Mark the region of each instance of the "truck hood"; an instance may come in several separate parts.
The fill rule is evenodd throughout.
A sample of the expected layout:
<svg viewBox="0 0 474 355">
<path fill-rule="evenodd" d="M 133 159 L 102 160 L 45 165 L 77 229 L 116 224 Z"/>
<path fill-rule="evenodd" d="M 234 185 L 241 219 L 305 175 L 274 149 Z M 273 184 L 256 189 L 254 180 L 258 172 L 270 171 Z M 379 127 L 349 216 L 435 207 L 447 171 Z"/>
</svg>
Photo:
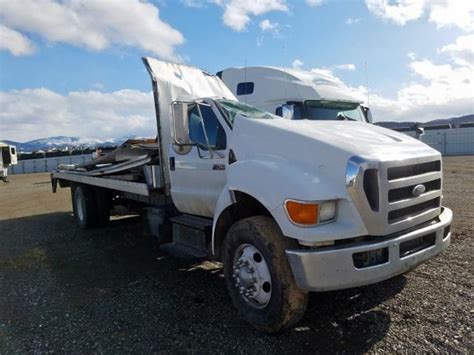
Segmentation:
<svg viewBox="0 0 474 355">
<path fill-rule="evenodd" d="M 346 169 L 349 159 L 356 156 L 373 161 L 387 161 L 411 159 L 423 156 L 436 156 L 440 153 L 417 140 L 397 132 L 365 123 L 348 121 L 322 121 L 271 119 L 252 119 L 241 117 L 236 117 L 230 142 L 230 147 L 233 151 L 238 163 L 229 166 L 228 177 L 232 184 L 235 176 L 245 180 L 249 171 L 271 171 L 266 175 L 262 173 L 260 179 L 268 181 L 279 175 L 285 177 L 286 185 L 299 186 L 286 192 L 286 196 L 304 200 L 342 198 L 349 199 L 346 188 Z M 238 167 L 246 164 L 247 168 L 239 176 Z"/>
<path fill-rule="evenodd" d="M 323 121 L 278 119 L 270 120 L 254 120 L 243 118 L 236 121 L 236 129 L 246 131 L 245 136 L 258 131 L 260 136 L 254 138 L 264 140 L 267 144 L 271 142 L 271 136 L 277 135 L 283 140 L 278 143 L 286 142 L 288 150 L 303 150 L 312 147 L 320 152 L 323 148 L 325 155 L 329 153 L 338 155 L 351 156 L 357 155 L 373 160 L 384 161 L 397 160 L 420 155 L 430 155 L 439 154 L 438 152 L 420 141 L 402 133 L 366 123 L 350 121 Z"/>
</svg>

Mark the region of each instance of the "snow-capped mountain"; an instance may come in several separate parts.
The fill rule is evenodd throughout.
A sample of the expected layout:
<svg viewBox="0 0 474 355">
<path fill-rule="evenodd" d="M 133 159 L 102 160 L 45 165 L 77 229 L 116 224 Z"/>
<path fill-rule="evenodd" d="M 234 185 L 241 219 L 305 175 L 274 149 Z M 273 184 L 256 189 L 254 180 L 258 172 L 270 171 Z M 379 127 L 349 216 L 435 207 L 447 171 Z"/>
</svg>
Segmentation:
<svg viewBox="0 0 474 355">
<path fill-rule="evenodd" d="M 104 139 L 81 137 L 56 136 L 54 137 L 42 138 L 24 142 L 18 142 L 7 140 L 2 140 L 2 142 L 16 146 L 19 152 L 31 152 L 41 150 L 45 151 L 53 149 L 63 149 L 67 148 L 71 149 L 76 148 L 93 148 L 99 146 L 105 147 L 108 146 L 115 146 L 119 145 L 128 139 L 138 138 L 134 136 L 128 136 L 116 138 Z"/>
</svg>

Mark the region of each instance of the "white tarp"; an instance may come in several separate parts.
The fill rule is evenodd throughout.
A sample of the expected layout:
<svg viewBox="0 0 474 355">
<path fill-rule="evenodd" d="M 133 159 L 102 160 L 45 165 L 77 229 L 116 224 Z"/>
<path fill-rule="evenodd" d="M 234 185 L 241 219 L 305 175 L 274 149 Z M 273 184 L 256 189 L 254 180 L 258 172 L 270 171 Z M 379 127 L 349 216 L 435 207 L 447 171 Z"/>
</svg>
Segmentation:
<svg viewBox="0 0 474 355">
<path fill-rule="evenodd" d="M 168 147 L 170 146 L 171 134 L 171 103 L 175 101 L 189 101 L 201 98 L 210 97 L 216 97 L 236 100 L 236 98 L 219 77 L 205 73 L 200 69 L 186 65 L 166 62 L 157 60 L 153 58 L 145 57 L 144 61 L 153 80 L 156 84 L 159 100 L 159 111 L 162 143 L 161 141 L 162 153 L 161 161 L 165 170 L 165 184 L 169 184 L 168 165 Z"/>
</svg>

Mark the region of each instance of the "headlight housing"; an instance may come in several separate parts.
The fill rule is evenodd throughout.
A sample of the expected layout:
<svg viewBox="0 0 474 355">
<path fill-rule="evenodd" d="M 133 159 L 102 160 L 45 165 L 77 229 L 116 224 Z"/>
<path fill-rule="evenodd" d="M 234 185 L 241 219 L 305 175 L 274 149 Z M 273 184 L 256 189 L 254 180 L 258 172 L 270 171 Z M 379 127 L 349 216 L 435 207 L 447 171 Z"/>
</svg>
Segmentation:
<svg viewBox="0 0 474 355">
<path fill-rule="evenodd" d="M 296 225 L 306 227 L 311 227 L 320 224 L 327 223 L 333 221 L 336 217 L 337 205 L 336 200 L 318 201 L 317 202 L 311 201 L 305 201 L 289 199 L 284 202 L 286 214 L 291 222 Z"/>
</svg>

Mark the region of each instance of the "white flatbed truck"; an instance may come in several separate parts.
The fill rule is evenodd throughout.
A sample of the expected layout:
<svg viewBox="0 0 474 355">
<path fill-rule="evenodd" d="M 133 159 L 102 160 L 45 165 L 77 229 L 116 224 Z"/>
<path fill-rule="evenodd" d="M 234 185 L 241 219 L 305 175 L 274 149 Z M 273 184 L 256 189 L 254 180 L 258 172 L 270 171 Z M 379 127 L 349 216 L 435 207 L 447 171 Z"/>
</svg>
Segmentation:
<svg viewBox="0 0 474 355">
<path fill-rule="evenodd" d="M 298 323 L 305 311 L 309 292 L 335 290 L 370 284 L 407 272 L 446 249 L 450 243 L 452 211 L 442 206 L 442 165 L 440 153 L 408 136 L 376 126 L 347 120 L 335 121 L 287 120 L 238 101 L 220 79 L 196 68 L 144 58 L 144 63 L 152 79 L 158 130 L 155 156 L 139 156 L 117 167 L 112 165 L 77 168 L 59 168 L 52 173 L 53 192 L 58 185 L 71 187 L 75 218 L 82 229 L 107 223 L 112 204 L 128 201 L 148 209 L 148 220 L 151 232 L 160 244 L 181 249 L 183 253 L 222 261 L 227 288 L 234 304 L 243 318 L 259 330 L 273 333 Z"/>
</svg>

